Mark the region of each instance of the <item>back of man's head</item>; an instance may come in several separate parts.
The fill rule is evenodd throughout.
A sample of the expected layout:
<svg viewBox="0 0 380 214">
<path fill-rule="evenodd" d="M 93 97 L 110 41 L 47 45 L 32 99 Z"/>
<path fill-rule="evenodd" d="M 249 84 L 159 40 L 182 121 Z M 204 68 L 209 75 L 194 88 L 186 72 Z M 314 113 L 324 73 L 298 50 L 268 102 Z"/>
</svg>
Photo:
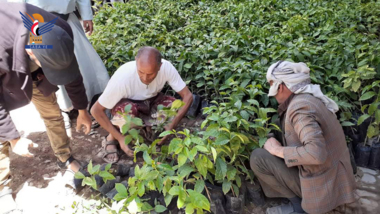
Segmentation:
<svg viewBox="0 0 380 214">
<path fill-rule="evenodd" d="M 162 56 L 160 52 L 155 48 L 147 46 L 146 46 L 139 49 L 136 56 L 136 61 L 139 61 L 143 63 L 150 63 L 155 62 L 157 67 L 158 66 L 161 65 Z"/>
</svg>

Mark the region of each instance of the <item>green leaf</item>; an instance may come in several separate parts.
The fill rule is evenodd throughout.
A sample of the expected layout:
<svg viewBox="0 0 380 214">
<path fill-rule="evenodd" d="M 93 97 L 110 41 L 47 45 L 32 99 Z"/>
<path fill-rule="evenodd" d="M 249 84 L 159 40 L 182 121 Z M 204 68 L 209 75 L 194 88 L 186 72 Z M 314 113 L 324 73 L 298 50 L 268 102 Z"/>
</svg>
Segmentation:
<svg viewBox="0 0 380 214">
<path fill-rule="evenodd" d="M 196 192 L 201 193 L 202 193 L 205 187 L 205 183 L 204 180 L 202 180 L 198 179 L 196 182 L 194 189 Z"/>
<path fill-rule="evenodd" d="M 377 111 L 376 109 L 375 117 L 376 123 L 380 124 L 380 109 L 378 109 Z"/>
<path fill-rule="evenodd" d="M 168 150 L 169 154 L 170 154 L 174 152 L 179 148 L 181 143 L 182 143 L 182 140 L 179 138 L 175 138 L 173 139 L 172 139 L 169 145 L 169 152 Z"/>
<path fill-rule="evenodd" d="M 207 173 L 207 157 L 203 156 L 205 155 L 200 155 L 196 160 L 195 158 L 195 163 L 196 167 L 203 177 L 206 177 Z"/>
<path fill-rule="evenodd" d="M 99 174 L 99 176 L 103 178 L 108 180 L 112 180 L 115 179 L 114 175 L 113 175 L 110 173 L 106 171 L 101 171 Z"/>
<path fill-rule="evenodd" d="M 216 160 L 217 156 L 217 152 L 215 148 L 213 147 L 211 147 L 211 150 L 213 155 L 214 163 Z"/>
<path fill-rule="evenodd" d="M 143 154 L 143 158 L 145 162 L 146 163 L 150 165 L 151 165 L 153 160 L 151 158 L 148 153 L 148 151 L 144 151 Z"/>
<path fill-rule="evenodd" d="M 126 137 L 125 135 L 125 141 L 124 141 L 127 146 L 132 140 L 132 136 L 131 135 L 127 135 Z"/>
<path fill-rule="evenodd" d="M 197 150 L 205 153 L 208 153 L 208 149 L 206 147 L 198 145 L 198 146 L 195 147 Z"/>
<path fill-rule="evenodd" d="M 218 180 L 223 180 L 226 175 L 227 171 L 227 165 L 221 158 L 217 158 L 216 163 L 216 168 L 215 179 Z"/>
<path fill-rule="evenodd" d="M 357 92 L 361 85 L 361 81 L 355 81 L 352 85 L 352 90 L 355 92 Z"/>
<path fill-rule="evenodd" d="M 379 133 L 379 129 L 378 125 L 376 129 L 373 125 L 370 125 L 367 130 L 367 134 L 368 138 L 371 138 L 378 135 Z"/>
<path fill-rule="evenodd" d="M 359 100 L 362 101 L 367 100 L 371 98 L 376 95 L 376 93 L 372 91 L 368 92 L 367 92 L 361 96 Z"/>
<path fill-rule="evenodd" d="M 167 194 L 164 199 L 165 201 L 166 206 L 169 206 L 173 197 L 173 195 L 169 194 Z"/>
<path fill-rule="evenodd" d="M 243 110 L 244 111 L 240 111 L 240 115 L 244 118 L 242 119 L 249 120 L 250 115 L 247 111 Z"/>
<path fill-rule="evenodd" d="M 241 100 L 237 100 L 239 101 L 235 102 L 234 106 L 238 108 L 240 110 L 242 106 L 242 104 Z"/>
<path fill-rule="evenodd" d="M 187 190 L 190 196 L 190 200 L 194 207 L 197 208 L 203 209 L 209 211 L 210 211 L 210 204 L 207 198 L 203 195 L 193 190 L 187 189 L 189 190 Z"/>
<path fill-rule="evenodd" d="M 185 212 L 187 214 L 194 214 L 194 206 L 192 204 L 188 204 L 186 207 Z"/>
<path fill-rule="evenodd" d="M 133 105 L 129 104 L 125 106 L 124 111 L 126 113 L 127 113 L 131 110 L 132 106 Z"/>
<path fill-rule="evenodd" d="M 368 114 L 371 115 L 373 115 L 378 108 L 378 106 L 380 103 L 378 102 L 376 103 L 372 103 L 369 108 L 368 110 Z"/>
<path fill-rule="evenodd" d="M 128 133 L 133 137 L 133 139 L 137 140 L 139 135 L 139 132 L 135 129 L 131 129 L 131 131 L 130 129 Z"/>
<path fill-rule="evenodd" d="M 183 154 L 179 154 L 178 157 L 178 166 L 180 167 L 186 163 L 187 159 L 187 157 Z"/>
<path fill-rule="evenodd" d="M 141 198 L 145 193 L 145 187 L 144 182 L 143 184 L 142 182 L 138 184 L 138 194 Z"/>
<path fill-rule="evenodd" d="M 180 208 L 182 208 L 184 206 L 186 199 L 187 195 L 186 197 L 186 192 L 182 189 L 184 188 L 180 188 L 179 191 L 177 203 L 177 207 Z"/>
<path fill-rule="evenodd" d="M 195 147 L 191 149 L 188 155 L 190 155 L 188 157 L 191 162 L 192 162 L 197 154 L 198 151 L 197 148 L 195 148 Z"/>
<path fill-rule="evenodd" d="M 130 125 L 131 124 L 127 123 L 123 125 L 122 128 L 122 134 L 125 135 L 128 131 L 130 129 Z"/>
<path fill-rule="evenodd" d="M 84 179 L 85 177 L 86 176 L 79 171 L 75 173 L 75 178 L 78 179 Z"/>
<path fill-rule="evenodd" d="M 345 121 L 340 124 L 343 126 L 354 126 L 355 124 L 351 122 L 347 121 Z"/>
<path fill-rule="evenodd" d="M 370 117 L 371 116 L 367 114 L 363 114 L 365 115 L 360 116 L 358 120 L 357 125 L 361 125 L 364 121 Z"/>
<path fill-rule="evenodd" d="M 167 208 L 161 205 L 157 205 L 155 206 L 155 210 L 157 213 L 161 213 L 167 210 Z"/>
<path fill-rule="evenodd" d="M 235 167 L 228 165 L 227 170 L 227 178 L 229 181 L 234 180 L 237 173 L 237 169 Z"/>
<path fill-rule="evenodd" d="M 137 126 L 143 126 L 143 122 L 142 119 L 141 119 L 137 117 L 134 117 L 131 119 L 132 123 L 133 123 Z"/>
<path fill-rule="evenodd" d="M 194 168 L 187 164 L 183 165 L 182 167 L 180 167 L 178 171 L 180 175 L 182 178 L 186 177 L 192 172 L 195 170 Z"/>
<path fill-rule="evenodd" d="M 180 187 L 178 186 L 174 186 L 169 190 L 169 194 L 173 196 L 178 195 L 179 195 Z"/>
<path fill-rule="evenodd" d="M 109 171 L 110 167 L 111 169 L 112 164 L 110 163 L 108 163 L 105 167 L 105 171 Z"/>
<path fill-rule="evenodd" d="M 229 138 L 228 136 L 224 134 L 220 134 L 215 141 L 215 145 L 224 145 L 228 143 L 230 139 Z"/>
<path fill-rule="evenodd" d="M 171 134 L 175 134 L 174 133 L 173 131 L 166 131 L 162 132 L 159 136 L 160 137 L 164 137 Z"/>
<path fill-rule="evenodd" d="M 263 147 L 265 143 L 267 140 L 267 138 L 260 138 L 259 141 L 259 146 L 262 147 Z"/>
<path fill-rule="evenodd" d="M 230 181 L 224 180 L 223 184 L 222 185 L 222 189 L 225 195 L 226 194 L 227 194 L 231 188 L 232 187 L 232 183 Z"/>
<path fill-rule="evenodd" d="M 185 103 L 180 100 L 176 100 L 172 103 L 171 108 L 171 110 L 175 110 L 181 108 L 184 104 Z"/>
<path fill-rule="evenodd" d="M 119 194 L 120 193 L 122 195 L 128 196 L 126 195 L 128 194 L 127 191 L 126 187 L 122 184 L 120 183 L 116 183 L 115 186 L 115 188 Z"/>
</svg>

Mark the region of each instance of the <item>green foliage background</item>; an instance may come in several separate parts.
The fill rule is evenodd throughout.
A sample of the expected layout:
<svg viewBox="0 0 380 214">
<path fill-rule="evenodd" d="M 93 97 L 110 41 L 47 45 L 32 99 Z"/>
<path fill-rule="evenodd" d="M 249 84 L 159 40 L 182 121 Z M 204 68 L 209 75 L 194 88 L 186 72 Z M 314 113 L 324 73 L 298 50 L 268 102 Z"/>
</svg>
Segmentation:
<svg viewBox="0 0 380 214">
<path fill-rule="evenodd" d="M 171 61 L 189 84 L 192 91 L 203 95 L 208 98 L 221 98 L 223 94 L 231 91 L 231 80 L 244 87 L 250 84 L 266 92 L 265 73 L 270 64 L 281 59 L 306 62 L 311 69 L 313 82 L 321 85 L 324 92 L 338 102 L 339 106 L 345 110 L 361 105 L 357 103 L 359 95 L 343 87 L 343 74 L 360 69 L 365 72 L 376 71 L 378 80 L 380 68 L 380 17 L 380 2 L 351 0 L 326 1 L 316 0 L 305 1 L 289 0 L 228 0 L 224 1 L 158 0 L 132 0 L 125 4 L 118 4 L 115 8 L 103 7 L 94 18 L 97 32 L 91 37 L 91 41 L 111 74 L 123 63 L 133 60 L 138 48 L 147 45 L 157 47 L 163 54 L 165 58 Z M 270 100 L 263 94 L 260 101 L 267 106 Z M 356 82 L 352 87 L 357 90 L 367 84 Z"/>
</svg>

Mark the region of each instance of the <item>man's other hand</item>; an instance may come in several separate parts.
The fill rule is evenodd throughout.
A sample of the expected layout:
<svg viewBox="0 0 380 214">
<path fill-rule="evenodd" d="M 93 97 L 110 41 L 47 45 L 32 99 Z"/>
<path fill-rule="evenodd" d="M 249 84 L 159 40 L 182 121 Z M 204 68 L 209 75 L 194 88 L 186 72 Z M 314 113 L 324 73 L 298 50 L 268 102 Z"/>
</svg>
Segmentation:
<svg viewBox="0 0 380 214">
<path fill-rule="evenodd" d="M 77 124 L 76 131 L 79 132 L 81 131 L 82 125 L 85 127 L 85 134 L 89 134 L 91 130 L 91 124 L 92 126 L 91 118 L 87 110 L 83 109 L 78 111 L 79 113 L 77 120 Z"/>
<path fill-rule="evenodd" d="M 18 139 L 10 140 L 10 142 L 12 150 L 14 153 L 24 157 L 31 157 L 35 156 L 33 154 L 29 152 L 29 148 L 32 147 L 34 147 L 35 148 L 39 146 L 32 141 L 26 138 L 16 138 Z"/>
<path fill-rule="evenodd" d="M 88 32 L 90 36 L 92 34 L 93 30 L 93 21 L 91 20 L 84 20 L 83 22 L 83 26 L 85 30 L 85 34 L 86 33 Z"/>
</svg>

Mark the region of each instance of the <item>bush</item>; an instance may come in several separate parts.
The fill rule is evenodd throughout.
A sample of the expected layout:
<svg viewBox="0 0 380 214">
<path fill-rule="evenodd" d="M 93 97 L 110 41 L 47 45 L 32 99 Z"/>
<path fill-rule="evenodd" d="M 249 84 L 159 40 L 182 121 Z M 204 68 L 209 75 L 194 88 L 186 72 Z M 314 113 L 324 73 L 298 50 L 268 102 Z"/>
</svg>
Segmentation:
<svg viewBox="0 0 380 214">
<path fill-rule="evenodd" d="M 138 49 L 143 46 L 152 46 L 158 48 L 166 59 L 172 62 L 189 86 L 192 92 L 200 94 L 203 98 L 216 101 L 217 105 L 205 109 L 209 115 L 201 127 L 208 127 L 203 133 L 176 133 L 177 137 L 157 156 L 152 145 L 136 148 L 140 151 L 144 151 L 147 160 L 142 168 L 136 168 L 136 174 L 154 173 L 154 180 L 141 181 L 137 178 L 131 182 L 135 198 L 141 197 L 139 189 L 157 190 L 164 193 L 168 203 L 173 197 L 178 196 L 177 207 L 185 207 L 190 212 L 196 210 L 200 213 L 208 209 L 209 205 L 200 194 L 204 190 L 204 180 L 214 181 L 221 184 L 225 193 L 231 191 L 236 194 L 241 183 L 239 175 L 252 179 L 253 175 L 244 165 L 252 149 L 262 146 L 272 128 L 279 129 L 274 123 L 276 103 L 266 95 L 269 87 L 265 79 L 266 71 L 270 64 L 280 60 L 301 61 L 307 63 L 311 70 L 311 79 L 314 84 L 320 84 L 323 92 L 338 103 L 340 109 L 339 116 L 343 126 L 352 126 L 356 122 L 351 112 L 361 112 L 362 116 L 357 120 L 359 124 L 371 116 L 371 123 L 367 133 L 369 137 L 379 135 L 380 114 L 379 105 L 379 81 L 372 81 L 380 78 L 380 1 L 339 0 L 335 1 L 264 0 L 260 1 L 248 0 L 203 1 L 189 0 L 132 0 L 127 3 L 100 9 L 93 20 L 97 31 L 91 37 L 91 41 L 102 59 L 111 75 L 119 66 L 134 59 Z M 156 167 L 157 162 L 161 162 L 170 156 L 174 161 Z M 187 188 L 185 183 L 194 184 L 195 188 Z M 193 198 L 201 198 L 198 205 Z M 184 135 L 185 139 L 180 138 L 179 134 Z"/>
</svg>

